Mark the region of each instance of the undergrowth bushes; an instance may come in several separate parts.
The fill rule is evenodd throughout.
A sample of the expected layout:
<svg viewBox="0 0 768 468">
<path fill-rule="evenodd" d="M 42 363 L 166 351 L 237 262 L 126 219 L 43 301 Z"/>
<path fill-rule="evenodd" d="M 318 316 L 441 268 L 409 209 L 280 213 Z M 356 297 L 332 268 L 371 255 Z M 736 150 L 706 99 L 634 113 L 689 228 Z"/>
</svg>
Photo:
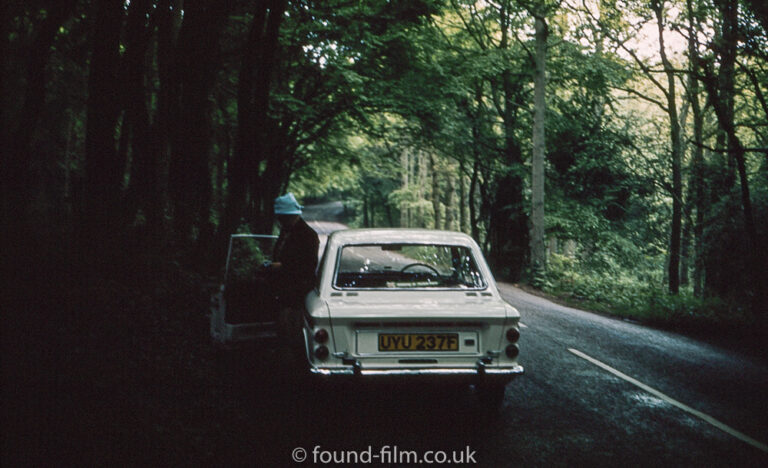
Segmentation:
<svg viewBox="0 0 768 468">
<path fill-rule="evenodd" d="M 725 324 L 748 326 L 752 319 L 746 310 L 718 299 L 694 297 L 690 288 L 683 288 L 678 295 L 671 295 L 665 288 L 662 274 L 642 267 L 643 261 L 638 259 L 637 268 L 632 270 L 608 267 L 596 271 L 583 265 L 578 259 L 557 254 L 551 254 L 546 272 L 534 272 L 532 284 L 546 292 L 557 296 L 571 303 L 577 303 L 584 307 L 597 311 L 654 324 L 686 328 L 707 328 Z"/>
</svg>

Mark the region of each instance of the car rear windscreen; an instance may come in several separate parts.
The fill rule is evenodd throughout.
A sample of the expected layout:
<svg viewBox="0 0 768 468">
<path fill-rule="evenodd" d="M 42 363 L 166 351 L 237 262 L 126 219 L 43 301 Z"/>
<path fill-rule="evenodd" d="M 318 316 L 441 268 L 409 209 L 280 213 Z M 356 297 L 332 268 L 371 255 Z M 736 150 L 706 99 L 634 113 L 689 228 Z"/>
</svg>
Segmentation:
<svg viewBox="0 0 768 468">
<path fill-rule="evenodd" d="M 342 289 L 484 289 L 486 285 L 469 248 L 463 246 L 430 244 L 368 244 L 343 246 L 337 264 L 334 287 Z"/>
</svg>

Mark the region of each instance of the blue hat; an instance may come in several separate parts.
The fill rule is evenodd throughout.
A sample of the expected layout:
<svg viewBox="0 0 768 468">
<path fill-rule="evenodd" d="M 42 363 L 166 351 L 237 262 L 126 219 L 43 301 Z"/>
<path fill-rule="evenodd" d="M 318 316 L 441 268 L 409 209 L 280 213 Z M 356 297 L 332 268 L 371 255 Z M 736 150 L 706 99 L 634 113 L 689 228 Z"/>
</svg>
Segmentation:
<svg viewBox="0 0 768 468">
<path fill-rule="evenodd" d="M 277 215 L 301 215 L 303 207 L 298 203 L 293 193 L 290 192 L 282 196 L 276 198 L 274 204 L 274 213 Z"/>
</svg>

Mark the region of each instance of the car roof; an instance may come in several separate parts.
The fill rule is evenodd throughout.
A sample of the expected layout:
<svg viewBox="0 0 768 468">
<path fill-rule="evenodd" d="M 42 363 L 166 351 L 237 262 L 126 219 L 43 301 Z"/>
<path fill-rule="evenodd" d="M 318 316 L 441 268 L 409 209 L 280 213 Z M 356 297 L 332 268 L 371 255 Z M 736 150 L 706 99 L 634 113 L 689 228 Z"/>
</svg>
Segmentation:
<svg viewBox="0 0 768 468">
<path fill-rule="evenodd" d="M 330 239 L 333 243 L 342 245 L 349 244 L 405 243 L 423 243 L 452 244 L 468 246 L 476 245 L 474 240 L 466 234 L 458 232 L 428 229 L 404 228 L 365 228 L 361 229 L 350 229 L 338 231 L 331 234 Z"/>
</svg>

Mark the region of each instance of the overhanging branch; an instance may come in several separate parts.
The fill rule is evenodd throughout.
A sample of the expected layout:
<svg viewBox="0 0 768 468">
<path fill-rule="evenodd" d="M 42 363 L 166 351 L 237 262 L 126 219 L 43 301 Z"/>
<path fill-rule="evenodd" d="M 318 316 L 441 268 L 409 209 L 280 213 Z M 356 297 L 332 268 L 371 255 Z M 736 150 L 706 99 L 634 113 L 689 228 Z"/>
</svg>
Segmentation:
<svg viewBox="0 0 768 468">
<path fill-rule="evenodd" d="M 725 153 L 747 152 L 756 153 L 764 153 L 768 154 L 768 147 L 740 148 L 714 148 L 704 144 L 699 144 L 694 141 L 691 141 L 692 144 L 699 147 L 713 152 L 726 154 Z"/>
<path fill-rule="evenodd" d="M 650 97 L 631 88 L 615 87 L 613 88 L 615 89 L 626 92 L 646 101 L 650 102 L 656 105 L 666 112 L 668 112 L 667 106 L 660 101 L 656 99 Z"/>
</svg>

